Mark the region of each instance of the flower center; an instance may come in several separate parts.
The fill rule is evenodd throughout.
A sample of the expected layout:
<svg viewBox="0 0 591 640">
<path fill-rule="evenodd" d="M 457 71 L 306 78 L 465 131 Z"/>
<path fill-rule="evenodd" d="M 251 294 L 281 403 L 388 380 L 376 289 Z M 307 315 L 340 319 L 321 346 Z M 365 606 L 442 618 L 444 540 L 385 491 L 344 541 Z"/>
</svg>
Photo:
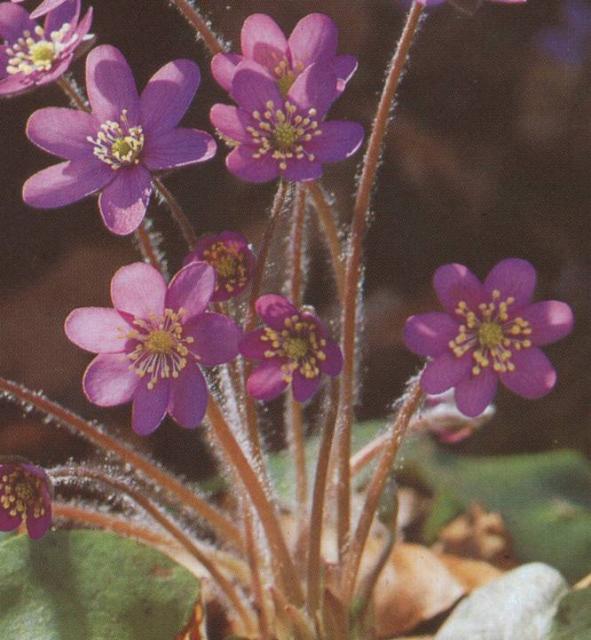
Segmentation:
<svg viewBox="0 0 591 640">
<path fill-rule="evenodd" d="M 279 90 L 282 96 L 285 97 L 301 71 L 303 70 L 304 66 L 300 63 L 298 63 L 292 68 L 290 64 L 286 59 L 281 59 L 273 69 L 276 76 Z"/>
<path fill-rule="evenodd" d="M 302 318 L 298 314 L 284 319 L 284 327 L 280 332 L 267 327 L 261 339 L 269 344 L 269 348 L 264 354 L 266 358 L 280 357 L 289 359 L 287 363 L 282 366 L 283 377 L 286 382 L 291 382 L 294 371 L 298 370 L 305 378 L 312 379 L 320 376 L 320 370 L 318 366 L 319 361 L 323 361 L 327 358 L 324 349 L 327 341 L 318 335 L 318 328 L 314 323 Z"/>
<path fill-rule="evenodd" d="M 45 509 L 42 496 L 42 480 L 36 476 L 19 467 L 10 472 L 0 476 L 0 508 L 4 509 L 12 517 L 17 517 L 26 518 L 27 512 L 35 518 L 42 517 L 45 513 Z"/>
<path fill-rule="evenodd" d="M 99 159 L 110 166 L 114 171 L 122 167 L 139 164 L 139 157 L 143 149 L 145 141 L 142 126 L 129 127 L 127 112 L 125 108 L 120 115 L 119 121 L 107 121 L 100 126 L 96 139 L 89 136 L 87 140 L 94 145 L 93 153 Z"/>
<path fill-rule="evenodd" d="M 277 125 L 274 134 L 274 138 L 275 146 L 282 151 L 288 151 L 294 144 L 298 138 L 298 132 L 294 126 L 286 122 Z"/>
<path fill-rule="evenodd" d="M 17 41 L 6 47 L 6 53 L 9 59 L 6 70 L 9 75 L 23 74 L 29 76 L 37 72 L 48 72 L 67 45 L 71 45 L 71 38 L 67 43 L 63 43 L 71 28 L 70 24 L 66 23 L 59 30 L 52 32 L 47 39 L 44 29 L 40 26 L 36 26 L 33 32 L 26 30 Z"/>
<path fill-rule="evenodd" d="M 151 391 L 160 379 L 177 378 L 187 364 L 189 352 L 187 345 L 193 343 L 194 339 L 188 336 L 183 338 L 183 328 L 181 322 L 184 310 L 174 311 L 166 308 L 162 317 L 152 316 L 147 320 L 135 318 L 133 322 L 136 328 L 127 334 L 128 339 L 137 341 L 134 350 L 127 355 L 132 362 L 130 368 L 141 378 L 149 376 L 147 386 Z"/>
<path fill-rule="evenodd" d="M 476 311 L 471 310 L 465 301 L 460 301 L 454 312 L 465 320 L 459 327 L 459 334 L 448 343 L 451 350 L 458 359 L 470 350 L 474 363 L 472 370 L 473 375 L 479 375 L 483 369 L 491 366 L 496 373 L 514 372 L 516 366 L 511 360 L 513 353 L 532 346 L 531 338 L 532 329 L 529 322 L 520 317 L 510 318 L 508 309 L 515 301 L 512 296 L 502 300 L 500 291 L 494 289 L 491 303 L 481 303 Z"/>
<path fill-rule="evenodd" d="M 232 242 L 220 242 L 211 245 L 203 253 L 204 260 L 210 264 L 215 270 L 218 276 L 215 287 L 216 291 L 223 287 L 228 293 L 232 293 L 235 289 L 244 287 L 248 280 L 247 266 L 245 262 L 245 256 L 240 250 L 240 246 Z"/>
</svg>

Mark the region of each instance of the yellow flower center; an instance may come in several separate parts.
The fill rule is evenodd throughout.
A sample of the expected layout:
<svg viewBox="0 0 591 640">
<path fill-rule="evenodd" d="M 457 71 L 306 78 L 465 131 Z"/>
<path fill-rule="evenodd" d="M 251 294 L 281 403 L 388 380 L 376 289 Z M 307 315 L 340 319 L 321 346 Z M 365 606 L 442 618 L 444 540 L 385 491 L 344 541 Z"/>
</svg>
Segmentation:
<svg viewBox="0 0 591 640">
<path fill-rule="evenodd" d="M 288 357 L 296 360 L 304 357 L 307 355 L 309 348 L 309 340 L 299 337 L 293 337 L 285 340 L 283 344 L 283 348 L 287 356 Z"/>
<path fill-rule="evenodd" d="M 503 330 L 501 326 L 494 322 L 483 322 L 478 329 L 478 338 L 481 346 L 490 349 L 498 346 L 502 342 L 503 336 Z"/>
<path fill-rule="evenodd" d="M 298 134 L 296 128 L 287 122 L 283 122 L 276 126 L 274 134 L 274 140 L 276 148 L 284 152 L 289 150 L 294 144 L 298 138 Z"/>
<path fill-rule="evenodd" d="M 149 334 L 145 342 L 145 348 L 152 353 L 159 353 L 170 354 L 175 344 L 175 337 L 168 331 L 157 329 Z"/>
<path fill-rule="evenodd" d="M 45 508 L 43 504 L 42 491 L 42 480 L 36 476 L 19 467 L 8 473 L 3 473 L 0 477 L 0 508 L 8 512 L 9 516 L 14 517 L 18 516 L 22 518 L 26 518 L 28 508 L 35 519 L 45 515 Z"/>
<path fill-rule="evenodd" d="M 72 38 L 65 42 L 67 36 L 71 29 L 71 25 L 66 23 L 58 30 L 47 35 L 41 26 L 36 26 L 33 32 L 26 30 L 17 41 L 6 47 L 6 52 L 9 58 L 6 70 L 9 75 L 22 74 L 26 76 L 30 76 L 35 73 L 49 71 L 66 47 L 72 43 Z"/>
<path fill-rule="evenodd" d="M 114 171 L 122 167 L 139 164 L 139 157 L 143 149 L 145 140 L 143 130 L 141 126 L 130 127 L 127 116 L 128 111 L 124 108 L 118 121 L 107 121 L 100 126 L 96 139 L 90 136 L 86 139 L 94 146 L 93 154 L 99 159 L 110 166 Z"/>
<path fill-rule="evenodd" d="M 301 63 L 297 63 L 293 69 L 291 67 L 289 63 L 286 59 L 281 59 L 273 69 L 276 76 L 279 90 L 282 96 L 285 97 L 299 74 L 304 68 Z"/>
<path fill-rule="evenodd" d="M 248 274 L 245 255 L 241 252 L 241 246 L 235 242 L 229 241 L 221 241 L 213 244 L 203 251 L 203 259 L 210 264 L 215 270 L 219 278 L 216 278 L 216 291 L 223 287 L 228 293 L 232 293 L 235 289 L 244 287 L 248 279 Z"/>
</svg>

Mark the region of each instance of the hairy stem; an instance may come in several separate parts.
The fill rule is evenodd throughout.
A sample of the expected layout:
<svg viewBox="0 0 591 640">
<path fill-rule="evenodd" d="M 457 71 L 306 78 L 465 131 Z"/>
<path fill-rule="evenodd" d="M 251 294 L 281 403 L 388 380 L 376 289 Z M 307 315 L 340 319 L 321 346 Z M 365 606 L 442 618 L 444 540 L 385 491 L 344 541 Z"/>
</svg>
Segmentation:
<svg viewBox="0 0 591 640">
<path fill-rule="evenodd" d="M 150 227 L 151 222 L 145 217 L 135 233 L 135 238 L 139 249 L 145 261 L 163 274 L 165 278 L 168 274 L 166 265 L 157 241 L 153 236 Z"/>
<path fill-rule="evenodd" d="M 197 236 L 188 218 L 180 205 L 173 195 L 163 183 L 160 178 L 153 176 L 152 181 L 157 192 L 163 199 L 168 207 L 173 219 L 177 225 L 189 249 L 192 250 L 197 242 Z"/>
<path fill-rule="evenodd" d="M 168 0 L 177 10 L 195 31 L 203 41 L 209 52 L 212 56 L 216 54 L 224 51 L 222 43 L 210 27 L 206 19 L 201 14 L 191 1 L 187 0 Z"/>
<path fill-rule="evenodd" d="M 60 88 L 73 106 L 78 109 L 86 112 L 90 112 L 90 108 L 89 105 L 81 91 L 73 80 L 66 74 L 59 78 L 56 83 Z"/>
</svg>

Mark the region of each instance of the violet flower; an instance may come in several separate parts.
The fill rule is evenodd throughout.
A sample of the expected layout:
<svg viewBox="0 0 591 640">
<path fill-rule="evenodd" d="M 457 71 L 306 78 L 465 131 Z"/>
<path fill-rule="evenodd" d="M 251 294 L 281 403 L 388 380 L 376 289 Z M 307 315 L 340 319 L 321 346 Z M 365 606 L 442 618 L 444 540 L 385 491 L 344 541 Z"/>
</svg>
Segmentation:
<svg viewBox="0 0 591 640">
<path fill-rule="evenodd" d="M 86 63 L 86 82 L 92 113 L 66 108 L 46 108 L 35 112 L 28 120 L 27 135 L 34 144 L 66 161 L 43 170 L 29 178 L 22 189 L 25 203 L 37 208 L 56 208 L 75 202 L 100 190 L 99 207 L 105 224 L 114 234 L 125 235 L 134 231 L 142 221 L 152 192 L 152 173 L 205 161 L 214 155 L 216 148 L 214 139 L 205 131 L 176 127 L 192 101 L 200 81 L 200 73 L 196 64 L 188 60 L 176 60 L 164 66 L 151 79 L 139 97 L 130 67 L 121 52 L 112 46 L 104 45 L 91 50 Z"/>
<path fill-rule="evenodd" d="M 240 330 L 232 320 L 223 315 L 206 311 L 214 292 L 215 276 L 213 268 L 202 262 L 194 262 L 180 269 L 168 286 L 159 272 L 147 264 L 139 262 L 118 269 L 111 282 L 111 296 L 114 309 L 90 307 L 76 309 L 66 318 L 65 329 L 67 337 L 80 348 L 98 354 L 85 371 L 83 379 L 83 389 L 88 399 L 97 406 L 108 407 L 133 401 L 132 427 L 139 435 L 149 435 L 158 427 L 167 413 L 182 427 L 193 429 L 201 423 L 206 409 L 208 396 L 207 387 L 199 365 L 212 366 L 227 362 L 237 355 Z"/>
<path fill-rule="evenodd" d="M 44 15 L 60 6 L 70 0 L 43 0 L 39 6 L 31 13 L 31 17 L 35 19 Z M 11 2 L 16 3 L 20 3 L 25 0 L 11 0 Z"/>
<path fill-rule="evenodd" d="M 10 462 L 0 464 L 0 531 L 6 532 L 15 530 L 25 521 L 29 536 L 33 539 L 41 538 L 52 525 L 52 489 L 50 481 L 44 470 L 30 463 Z"/>
<path fill-rule="evenodd" d="M 220 53 L 213 57 L 211 67 L 214 78 L 226 91 L 230 92 L 234 75 L 240 62 L 248 60 L 262 65 L 274 78 L 282 95 L 285 96 L 297 77 L 311 64 L 319 62 L 332 67 L 338 79 L 338 91 L 342 92 L 357 68 L 357 59 L 350 55 L 337 55 L 338 30 L 332 19 L 326 15 L 319 13 L 312 13 L 299 20 L 288 39 L 271 16 L 263 14 L 253 14 L 246 19 L 241 30 L 241 43 L 242 55 L 234 53 Z"/>
<path fill-rule="evenodd" d="M 259 400 L 270 400 L 281 394 L 291 382 L 294 398 L 299 402 L 304 402 L 313 396 L 320 386 L 322 373 L 333 377 L 339 375 L 343 363 L 341 351 L 336 342 L 331 339 L 323 323 L 309 310 L 305 308 L 298 310 L 283 296 L 270 294 L 260 297 L 256 302 L 256 312 L 267 326 L 244 335 L 238 347 L 242 355 L 262 362 L 247 379 L 247 390 L 250 395 Z"/>
<path fill-rule="evenodd" d="M 434 287 L 445 312 L 427 313 L 410 317 L 406 322 L 404 337 L 407 347 L 416 354 L 431 358 L 421 377 L 421 386 L 427 394 L 438 394 L 455 387 L 455 400 L 460 411 L 470 418 L 481 414 L 491 402 L 496 392 L 498 378 L 509 389 L 520 396 L 531 399 L 538 398 L 548 393 L 555 385 L 556 373 L 550 362 L 539 347 L 555 342 L 571 332 L 573 324 L 572 311 L 566 303 L 556 301 L 532 302 L 536 281 L 536 272 L 532 265 L 524 260 L 512 258 L 501 261 L 491 270 L 483 284 L 463 265 L 451 264 L 440 267 L 434 274 Z"/>
<path fill-rule="evenodd" d="M 310 65 L 297 77 L 285 96 L 281 94 L 274 76 L 253 61 L 244 61 L 239 64 L 232 82 L 232 96 L 239 107 L 217 104 L 212 107 L 210 115 L 211 121 L 229 146 L 235 147 L 226 159 L 226 165 L 231 173 L 246 181 L 258 183 L 270 181 L 280 176 L 292 181 L 305 181 L 317 179 L 322 175 L 322 164 L 345 160 L 358 150 L 362 143 L 364 135 L 363 128 L 357 123 L 346 121 L 324 121 L 326 113 L 338 95 L 337 78 L 331 66 L 318 62 Z"/>
<path fill-rule="evenodd" d="M 90 29 L 92 21 L 92 9 L 90 9 L 80 21 L 80 0 L 66 0 L 57 8 L 49 12 L 42 27 L 21 7 L 8 2 L 0 3 L 0 37 L 5 41 L 0 46 L 0 96 L 15 95 L 56 80 L 65 73 L 72 62 L 77 48 L 82 44 Z"/>
<path fill-rule="evenodd" d="M 202 261 L 208 263 L 214 268 L 216 276 L 215 290 L 211 302 L 221 302 L 240 295 L 247 287 L 252 277 L 256 263 L 256 259 L 245 237 L 240 233 L 229 231 L 225 231 L 219 234 L 202 236 L 198 241 L 194 250 L 185 258 L 184 265 L 194 261 Z"/>
</svg>

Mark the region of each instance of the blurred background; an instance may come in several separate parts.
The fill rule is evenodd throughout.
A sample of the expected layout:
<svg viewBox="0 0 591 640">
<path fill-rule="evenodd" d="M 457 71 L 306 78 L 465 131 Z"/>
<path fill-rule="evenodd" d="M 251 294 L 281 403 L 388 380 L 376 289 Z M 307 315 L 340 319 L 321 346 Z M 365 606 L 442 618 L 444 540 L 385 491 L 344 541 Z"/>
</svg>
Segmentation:
<svg viewBox="0 0 591 640">
<path fill-rule="evenodd" d="M 591 454 L 590 404 L 591 224 L 591 3 L 581 0 L 530 0 L 526 5 L 506 6 L 487 2 L 472 16 L 445 5 L 430 11 L 415 45 L 388 138 L 373 209 L 373 221 L 366 244 L 366 328 L 363 344 L 363 382 L 358 411 L 360 419 L 381 418 L 421 363 L 401 344 L 401 328 L 407 315 L 436 308 L 430 277 L 439 264 L 452 261 L 466 264 L 481 277 L 501 258 L 516 256 L 531 260 L 538 269 L 538 299 L 565 299 L 575 310 L 577 327 L 571 337 L 546 349 L 560 374 L 556 389 L 547 397 L 532 403 L 500 390 L 494 420 L 459 449 L 479 454 L 519 452 L 569 447 Z M 114 270 L 139 258 L 130 240 L 110 235 L 101 223 L 95 199 L 54 211 L 35 211 L 22 204 L 20 188 L 27 177 L 53 160 L 28 142 L 23 132 L 28 115 L 38 107 L 67 104 L 56 86 L 0 103 L 0 374 L 45 392 L 86 417 L 99 419 L 176 470 L 195 478 L 206 473 L 211 465 L 200 432 L 186 432 L 168 420 L 148 441 L 137 438 L 129 428 L 129 407 L 102 411 L 86 402 L 81 390 L 81 376 L 91 357 L 68 342 L 63 333 L 63 319 L 75 306 L 109 306 L 109 283 Z M 198 3 L 220 34 L 238 48 L 241 22 L 254 11 L 269 12 L 288 34 L 299 19 L 313 10 L 330 14 L 340 28 L 340 52 L 358 55 L 360 68 L 330 115 L 360 121 L 369 130 L 385 68 L 403 24 L 404 8 L 394 0 L 202 0 Z M 183 20 L 164 0 L 96 0 L 94 28 L 99 42 L 117 45 L 130 61 L 140 88 L 161 65 L 179 56 L 197 59 L 202 71 L 202 86 L 183 124 L 209 130 L 208 111 L 213 103 L 230 101 L 210 76 L 207 54 Z M 243 184 L 226 172 L 222 146 L 213 161 L 174 173 L 165 179 L 199 232 L 239 229 L 256 245 L 264 227 L 275 186 Z M 6 404 L 0 404 L 0 454 L 18 453 L 44 465 L 92 455 L 81 441 Z M 307 298 L 324 317 L 338 319 L 338 308 L 327 293 L 334 290 L 324 250 L 311 212 L 308 229 L 312 244 Z M 350 220 L 357 158 L 327 168 L 323 184 L 334 193 L 343 226 Z M 186 250 L 165 209 L 153 204 L 150 211 L 156 229 L 166 235 L 164 246 L 173 272 L 180 266 Z M 273 277 L 266 282 L 265 291 L 279 291 L 286 271 L 280 243 L 275 251 Z M 280 430 L 272 407 L 265 426 L 272 446 L 282 446 Z M 77 79 L 83 80 L 83 60 L 73 67 Z M 278 235 L 285 238 L 289 226 L 286 219 Z"/>
</svg>

